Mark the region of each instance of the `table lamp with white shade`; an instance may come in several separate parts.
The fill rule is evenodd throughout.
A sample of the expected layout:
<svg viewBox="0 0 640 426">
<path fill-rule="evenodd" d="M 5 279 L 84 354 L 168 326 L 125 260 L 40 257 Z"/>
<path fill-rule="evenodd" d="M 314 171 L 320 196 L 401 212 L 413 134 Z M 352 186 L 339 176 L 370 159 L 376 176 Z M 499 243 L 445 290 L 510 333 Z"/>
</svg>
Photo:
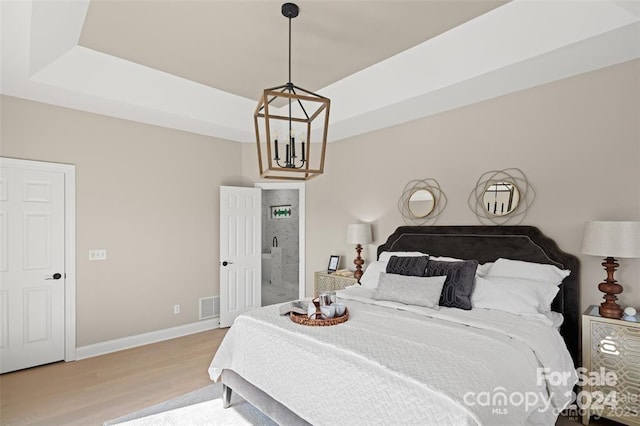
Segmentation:
<svg viewBox="0 0 640 426">
<path fill-rule="evenodd" d="M 371 224 L 349 224 L 347 230 L 347 243 L 356 244 L 356 250 L 357 256 L 354 261 L 356 268 L 353 276 L 359 281 L 363 274 L 362 266 L 365 262 L 361 256 L 362 248 L 363 250 L 362 244 L 369 244 L 372 240 Z"/>
<path fill-rule="evenodd" d="M 599 290 L 605 293 L 604 301 L 599 308 L 599 313 L 601 317 L 620 319 L 624 311 L 616 302 L 618 294 L 622 293 L 623 287 L 614 280 L 614 272 L 619 265 L 616 258 L 640 258 L 640 222 L 634 221 L 590 221 L 585 225 L 582 247 L 582 254 L 604 256 L 605 258 L 602 264 L 607 272 L 607 279 L 598 285 Z"/>
</svg>

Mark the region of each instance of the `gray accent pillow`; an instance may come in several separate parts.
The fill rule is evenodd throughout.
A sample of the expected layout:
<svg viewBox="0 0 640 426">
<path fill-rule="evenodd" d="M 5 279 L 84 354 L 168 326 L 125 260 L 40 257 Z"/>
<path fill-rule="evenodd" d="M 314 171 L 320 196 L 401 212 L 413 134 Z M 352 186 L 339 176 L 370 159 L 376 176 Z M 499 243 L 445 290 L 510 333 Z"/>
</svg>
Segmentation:
<svg viewBox="0 0 640 426">
<path fill-rule="evenodd" d="M 440 306 L 451 307 L 467 310 L 472 310 L 471 297 L 475 283 L 475 273 L 479 262 L 476 260 L 468 260 L 456 262 L 442 261 L 435 261 L 429 260 L 425 276 L 439 276 L 446 275 L 446 279 L 442 291 L 439 303 Z"/>
<path fill-rule="evenodd" d="M 437 309 L 446 276 L 434 277 L 422 277 L 393 274 L 381 272 L 378 286 L 373 296 L 374 300 L 382 300 L 398 302 L 410 305 L 422 306 Z"/>
<path fill-rule="evenodd" d="M 387 273 L 411 276 L 425 276 L 426 267 L 429 259 L 429 255 L 419 256 L 405 257 L 392 255 L 389 260 L 386 267 L 386 271 Z"/>
</svg>

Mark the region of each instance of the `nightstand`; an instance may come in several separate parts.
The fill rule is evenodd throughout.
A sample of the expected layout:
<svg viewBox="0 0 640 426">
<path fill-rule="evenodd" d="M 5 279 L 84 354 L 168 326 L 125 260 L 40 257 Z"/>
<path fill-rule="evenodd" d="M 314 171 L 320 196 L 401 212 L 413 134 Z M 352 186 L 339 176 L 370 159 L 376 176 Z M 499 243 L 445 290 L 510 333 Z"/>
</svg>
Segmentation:
<svg viewBox="0 0 640 426">
<path fill-rule="evenodd" d="M 339 276 L 334 274 L 330 274 L 324 271 L 315 272 L 314 291 L 314 297 L 317 297 L 320 292 L 327 291 L 334 291 L 343 289 L 348 286 L 358 284 L 358 282 L 355 278 L 351 277 L 347 277 Z"/>
<path fill-rule="evenodd" d="M 587 426 L 591 415 L 596 415 L 629 425 L 640 425 L 640 323 L 599 317 L 598 306 L 590 306 L 582 316 L 582 350 L 585 384 L 578 398 L 578 406 L 584 409 L 583 424 Z"/>
</svg>

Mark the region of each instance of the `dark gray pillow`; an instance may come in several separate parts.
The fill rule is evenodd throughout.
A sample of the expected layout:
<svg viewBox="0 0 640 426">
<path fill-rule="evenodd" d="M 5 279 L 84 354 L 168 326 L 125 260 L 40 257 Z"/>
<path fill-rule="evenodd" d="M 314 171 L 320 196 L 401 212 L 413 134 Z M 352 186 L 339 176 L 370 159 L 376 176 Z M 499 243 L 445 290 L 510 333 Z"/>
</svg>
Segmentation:
<svg viewBox="0 0 640 426">
<path fill-rule="evenodd" d="M 475 260 L 469 260 L 452 262 L 442 261 L 434 261 L 430 260 L 427 265 L 426 272 L 426 276 L 437 276 L 446 275 L 446 279 L 442 291 L 439 303 L 440 306 L 453 307 L 468 310 L 472 310 L 471 297 L 475 283 L 475 273 L 479 262 Z"/>
<path fill-rule="evenodd" d="M 421 256 L 411 256 L 411 257 L 395 256 L 395 255 L 390 257 L 386 267 L 386 273 L 409 276 L 417 276 L 424 277 L 429 258 L 429 255 Z"/>
</svg>

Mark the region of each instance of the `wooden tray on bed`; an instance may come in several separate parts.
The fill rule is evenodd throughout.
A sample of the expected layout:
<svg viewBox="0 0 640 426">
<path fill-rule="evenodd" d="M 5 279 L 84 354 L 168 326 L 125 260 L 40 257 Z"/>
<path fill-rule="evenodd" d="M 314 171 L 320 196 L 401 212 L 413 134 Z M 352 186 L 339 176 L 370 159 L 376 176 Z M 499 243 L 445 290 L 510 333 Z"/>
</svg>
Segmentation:
<svg viewBox="0 0 640 426">
<path fill-rule="evenodd" d="M 349 319 L 349 313 L 348 308 L 345 307 L 345 313 L 339 317 L 335 317 L 326 319 L 309 319 L 306 315 L 302 314 L 297 314 L 293 312 L 290 313 L 290 318 L 293 322 L 304 325 L 309 326 L 330 326 L 339 324 L 345 322 Z M 319 309 L 316 310 L 317 316 L 321 315 Z"/>
</svg>

